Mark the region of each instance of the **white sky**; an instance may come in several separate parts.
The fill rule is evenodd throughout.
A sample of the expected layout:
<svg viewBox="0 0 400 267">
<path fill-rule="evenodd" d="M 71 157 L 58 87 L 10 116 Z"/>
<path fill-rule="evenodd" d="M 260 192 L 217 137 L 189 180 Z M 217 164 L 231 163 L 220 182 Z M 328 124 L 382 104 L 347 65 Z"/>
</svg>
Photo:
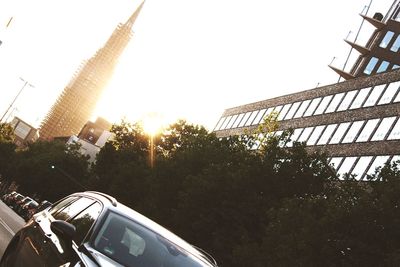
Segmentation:
<svg viewBox="0 0 400 267">
<path fill-rule="evenodd" d="M 182 118 L 212 130 L 224 109 L 312 88 L 337 82 L 338 76 L 327 66 L 335 56 L 334 67 L 342 67 L 350 48 L 343 40 L 352 31 L 348 39 L 353 41 L 363 18 L 358 15 L 371 0 L 336 0 L 327 1 L 315 0 L 293 1 L 237 0 L 147 0 L 134 27 L 135 35 L 120 61 L 113 79 L 107 88 L 95 114 L 117 123 L 124 117 L 133 122 L 154 111 L 170 123 Z M 35 0 L 0 0 L 0 40 L 4 41 L 0 48 L 0 116 L 2 116 L 22 86 L 21 77 L 33 84 L 35 88 L 26 87 L 10 110 L 15 115 L 37 127 L 82 61 L 93 56 L 97 49 L 101 48 L 119 22 L 125 22 L 139 4 L 140 0 Z M 375 0 L 370 7 L 369 16 L 379 11 L 385 15 L 393 0 Z M 373 28 L 365 21 L 364 33 Z M 364 45 L 366 39 L 361 37 L 357 43 Z M 11 16 L 13 20 L 9 28 L 5 27 Z"/>
</svg>

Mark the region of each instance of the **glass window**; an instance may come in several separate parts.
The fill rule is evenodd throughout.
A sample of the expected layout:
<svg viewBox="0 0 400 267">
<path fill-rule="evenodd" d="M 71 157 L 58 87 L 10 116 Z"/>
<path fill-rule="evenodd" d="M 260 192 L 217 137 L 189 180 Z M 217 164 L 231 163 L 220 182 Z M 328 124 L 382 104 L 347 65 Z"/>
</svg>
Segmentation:
<svg viewBox="0 0 400 267">
<path fill-rule="evenodd" d="M 269 107 L 271 108 L 268 108 L 265 114 L 264 118 L 268 116 L 270 116 L 270 113 L 271 115 L 274 109 L 274 107 Z"/>
<path fill-rule="evenodd" d="M 232 128 L 237 128 L 239 124 L 243 118 L 245 114 L 243 113 L 241 113 L 241 115 L 240 113 L 238 117 L 232 126 Z"/>
<path fill-rule="evenodd" d="M 290 136 L 290 140 L 286 145 L 287 147 L 291 147 L 293 144 L 293 142 L 297 141 L 298 137 L 299 137 L 303 130 L 303 128 L 298 128 L 294 130 L 292 135 Z"/>
<path fill-rule="evenodd" d="M 394 100 L 395 104 L 397 102 L 400 102 L 400 92 L 399 92 Z"/>
<path fill-rule="evenodd" d="M 360 90 L 352 104 L 350 108 L 350 109 L 354 109 L 359 108 L 361 107 L 371 88 L 372 87 L 367 87 L 369 88 L 364 88 Z"/>
<path fill-rule="evenodd" d="M 288 104 L 284 105 L 284 106 L 280 112 L 278 118 L 278 120 L 283 120 L 283 119 L 287 113 L 291 106 L 291 104 Z"/>
<path fill-rule="evenodd" d="M 265 113 L 266 109 L 262 109 L 257 115 L 252 124 L 255 125 L 253 124 L 258 124 L 262 122 L 262 119 Z"/>
<path fill-rule="evenodd" d="M 275 108 L 273 112 L 279 114 L 283 106 L 281 105 L 280 105 L 276 107 Z"/>
<path fill-rule="evenodd" d="M 374 69 L 378 61 L 378 58 L 374 57 L 372 57 L 369 62 L 364 71 L 364 74 L 370 75 Z"/>
<path fill-rule="evenodd" d="M 277 130 L 273 136 L 280 137 L 282 135 L 283 131 L 281 130 L 278 131 Z"/>
<path fill-rule="evenodd" d="M 398 119 L 389 136 L 387 139 L 390 140 L 400 139 L 400 119 Z"/>
<path fill-rule="evenodd" d="M 92 225 L 98 217 L 102 209 L 102 205 L 97 202 L 96 202 L 90 206 L 75 217 L 69 222 L 74 225 L 76 228 L 76 233 L 74 237 L 74 241 L 79 245 L 84 239 L 90 229 Z"/>
<path fill-rule="evenodd" d="M 285 118 L 284 118 L 285 120 L 292 119 L 292 118 L 297 110 L 300 104 L 300 102 L 295 102 L 291 107 Z"/>
<path fill-rule="evenodd" d="M 391 51 L 396 52 L 399 50 L 400 44 L 400 35 L 398 35 L 390 49 Z"/>
<path fill-rule="evenodd" d="M 221 127 L 221 130 L 226 129 L 226 128 L 232 117 L 233 116 L 228 116 L 224 122 Z"/>
<path fill-rule="evenodd" d="M 309 106 L 308 107 L 305 113 L 304 112 L 304 117 L 308 116 L 312 116 L 315 110 L 320 102 L 322 98 L 320 97 L 313 99 Z"/>
<path fill-rule="evenodd" d="M 391 164 L 396 163 L 394 162 L 399 162 L 400 164 L 400 155 L 394 155 L 391 160 Z"/>
<path fill-rule="evenodd" d="M 371 175 L 374 174 L 377 168 L 382 168 L 387 161 L 388 161 L 389 157 L 390 156 L 377 156 L 368 170 L 367 175 Z"/>
<path fill-rule="evenodd" d="M 348 109 L 356 94 L 357 94 L 358 90 L 355 90 L 347 92 L 345 97 L 344 98 L 342 102 L 337 110 L 338 111 L 343 111 Z"/>
<path fill-rule="evenodd" d="M 386 71 L 389 65 L 389 62 L 387 61 L 382 61 L 377 71 L 377 73 L 380 73 Z"/>
<path fill-rule="evenodd" d="M 228 124 L 227 123 L 226 129 L 230 129 L 237 118 L 238 116 L 238 114 L 234 115 L 233 115 L 231 119 Z"/>
<path fill-rule="evenodd" d="M 352 173 L 355 177 L 357 180 L 362 180 L 363 176 L 373 157 L 371 156 L 363 156 L 365 157 L 360 157 L 353 170 Z"/>
<path fill-rule="evenodd" d="M 378 105 L 386 104 L 391 103 L 392 100 L 394 96 L 398 90 L 400 83 L 400 81 L 396 81 L 398 82 L 393 82 L 389 84 L 380 100 L 379 101 Z"/>
<path fill-rule="evenodd" d="M 246 112 L 244 116 L 238 126 L 239 127 L 243 127 L 247 121 L 249 117 L 251 114 L 251 112 Z"/>
<path fill-rule="evenodd" d="M 374 135 L 371 140 L 372 141 L 377 141 L 384 140 L 387 134 L 396 118 L 397 117 L 389 117 L 382 119 L 382 120 Z"/>
<path fill-rule="evenodd" d="M 257 114 L 258 114 L 259 110 L 255 110 L 257 111 L 253 111 L 249 117 L 249 118 L 245 124 L 245 126 L 247 126 L 251 125 Z"/>
<path fill-rule="evenodd" d="M 324 132 L 321 137 L 318 141 L 317 145 L 322 145 L 326 144 L 332 135 L 337 126 L 337 124 L 331 124 L 326 127 Z"/>
<path fill-rule="evenodd" d="M 344 95 L 344 93 L 338 93 L 340 94 L 336 94 L 329 105 L 325 112 L 326 113 L 336 112 L 335 111 L 336 109 L 342 99 Z"/>
<path fill-rule="evenodd" d="M 77 199 L 77 197 L 69 197 L 67 198 L 62 200 L 54 205 L 50 210 L 49 208 L 49 213 L 53 214 L 52 215 L 58 212 Z"/>
<path fill-rule="evenodd" d="M 93 241 L 93 245 L 94 249 L 107 256 L 121 265 L 127 267 L 152 266 L 197 267 L 204 266 L 200 260 L 164 237 L 151 231 L 146 227 L 130 219 L 115 213 L 109 212 Z"/>
<path fill-rule="evenodd" d="M 383 91 L 386 84 L 381 84 L 383 85 L 376 86 L 373 88 L 371 93 L 367 99 L 363 106 L 364 107 L 374 106 L 381 95 Z"/>
<path fill-rule="evenodd" d="M 306 128 L 305 128 L 297 141 L 300 142 L 306 142 L 309 137 L 311 133 L 314 128 L 315 127 L 308 127 Z"/>
<path fill-rule="evenodd" d="M 64 208 L 57 212 L 53 213 L 52 212 L 53 217 L 57 220 L 63 220 L 65 221 L 73 217 L 85 209 L 90 205 L 94 203 L 94 200 L 88 198 L 82 197 L 81 197 Z"/>
<path fill-rule="evenodd" d="M 380 119 L 371 119 L 373 120 L 368 120 L 366 124 L 358 137 L 356 141 L 357 142 L 364 142 L 368 141 L 371 135 L 374 130 Z"/>
<path fill-rule="evenodd" d="M 337 129 L 335 133 L 329 143 L 330 144 L 338 144 L 341 140 L 349 126 L 350 126 L 350 122 L 344 122 L 346 123 L 341 123 Z"/>
<path fill-rule="evenodd" d="M 338 171 L 339 176 L 342 176 L 342 178 L 345 174 L 350 173 L 353 166 L 357 158 L 358 157 L 346 157 L 340 167 Z"/>
<path fill-rule="evenodd" d="M 309 104 L 312 101 L 310 100 L 305 100 L 307 101 L 303 101 L 296 113 L 294 117 L 295 118 L 297 118 L 302 117 L 302 116 L 307 108 Z"/>
<path fill-rule="evenodd" d="M 336 170 L 337 170 L 339 166 L 342 161 L 343 158 L 341 157 L 334 157 L 330 160 L 329 165 L 330 165 Z"/>
<path fill-rule="evenodd" d="M 325 96 L 316 110 L 314 114 L 314 115 L 318 115 L 323 113 L 327 107 L 331 100 L 333 96 L 334 95 L 327 95 L 329 96 Z"/>
<path fill-rule="evenodd" d="M 357 121 L 353 122 L 345 137 L 342 142 L 343 143 L 350 143 L 354 142 L 355 139 L 364 123 L 364 121 Z"/>
<path fill-rule="evenodd" d="M 307 142 L 307 145 L 312 146 L 310 145 L 315 145 L 316 142 L 319 138 L 321 134 L 325 127 L 325 125 L 322 125 L 315 127 L 314 130 L 311 135 Z"/>
<path fill-rule="evenodd" d="M 227 117 L 224 117 L 220 118 L 220 119 L 216 126 L 215 125 L 215 130 L 219 130 L 223 123 L 226 118 Z"/>
<path fill-rule="evenodd" d="M 382 48 L 386 48 L 390 42 L 394 35 L 394 32 L 390 31 L 388 31 L 385 35 L 381 42 L 379 46 Z"/>
<path fill-rule="evenodd" d="M 400 65 L 395 64 L 392 66 L 392 70 L 400 68 Z"/>
</svg>

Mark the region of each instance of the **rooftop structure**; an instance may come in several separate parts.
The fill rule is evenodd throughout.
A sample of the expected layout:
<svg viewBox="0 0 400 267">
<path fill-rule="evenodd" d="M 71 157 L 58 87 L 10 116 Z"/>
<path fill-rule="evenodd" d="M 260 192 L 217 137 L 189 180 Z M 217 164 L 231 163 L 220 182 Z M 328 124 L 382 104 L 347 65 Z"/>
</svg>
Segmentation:
<svg viewBox="0 0 400 267">
<path fill-rule="evenodd" d="M 363 29 L 364 22 L 368 23 L 374 27 L 374 30 L 366 44 L 361 44 L 357 43 L 358 33 L 353 41 L 345 40 L 351 47 L 349 54 L 349 57 L 352 52 L 358 53 L 358 57 L 349 71 L 345 70 L 346 65 L 341 69 L 330 65 L 329 67 L 346 80 L 358 77 L 366 76 L 384 72 L 390 70 L 400 68 L 400 58 L 398 54 L 400 47 L 400 0 L 395 0 L 384 17 L 381 13 L 376 13 L 372 16 L 368 16 L 367 14 L 359 14 L 363 19 L 360 27 L 359 32 Z M 365 10 L 368 12 L 369 8 Z"/>
</svg>

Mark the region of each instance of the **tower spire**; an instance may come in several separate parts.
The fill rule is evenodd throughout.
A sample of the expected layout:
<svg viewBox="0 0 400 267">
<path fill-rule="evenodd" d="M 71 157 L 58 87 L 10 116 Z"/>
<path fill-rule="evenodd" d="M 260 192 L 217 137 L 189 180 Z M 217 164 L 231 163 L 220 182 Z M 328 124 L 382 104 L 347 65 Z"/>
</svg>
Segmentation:
<svg viewBox="0 0 400 267">
<path fill-rule="evenodd" d="M 143 1 L 138 7 L 135 11 L 127 21 L 125 24 L 126 25 L 131 28 L 135 22 L 143 6 L 145 1 Z"/>
</svg>

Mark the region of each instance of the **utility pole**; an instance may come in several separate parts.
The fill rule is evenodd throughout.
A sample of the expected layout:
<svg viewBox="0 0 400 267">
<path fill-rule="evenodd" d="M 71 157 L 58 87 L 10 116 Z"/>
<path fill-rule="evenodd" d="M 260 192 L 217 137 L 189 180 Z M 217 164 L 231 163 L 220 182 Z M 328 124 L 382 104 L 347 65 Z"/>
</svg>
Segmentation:
<svg viewBox="0 0 400 267">
<path fill-rule="evenodd" d="M 31 87 L 35 87 L 27 81 L 20 77 L 20 81 L 21 79 L 24 83 L 23 85 L 16 96 L 15 97 L 5 112 L 2 116 L 0 120 L 0 124 L 4 118 L 17 99 L 26 86 L 29 85 Z"/>
</svg>

